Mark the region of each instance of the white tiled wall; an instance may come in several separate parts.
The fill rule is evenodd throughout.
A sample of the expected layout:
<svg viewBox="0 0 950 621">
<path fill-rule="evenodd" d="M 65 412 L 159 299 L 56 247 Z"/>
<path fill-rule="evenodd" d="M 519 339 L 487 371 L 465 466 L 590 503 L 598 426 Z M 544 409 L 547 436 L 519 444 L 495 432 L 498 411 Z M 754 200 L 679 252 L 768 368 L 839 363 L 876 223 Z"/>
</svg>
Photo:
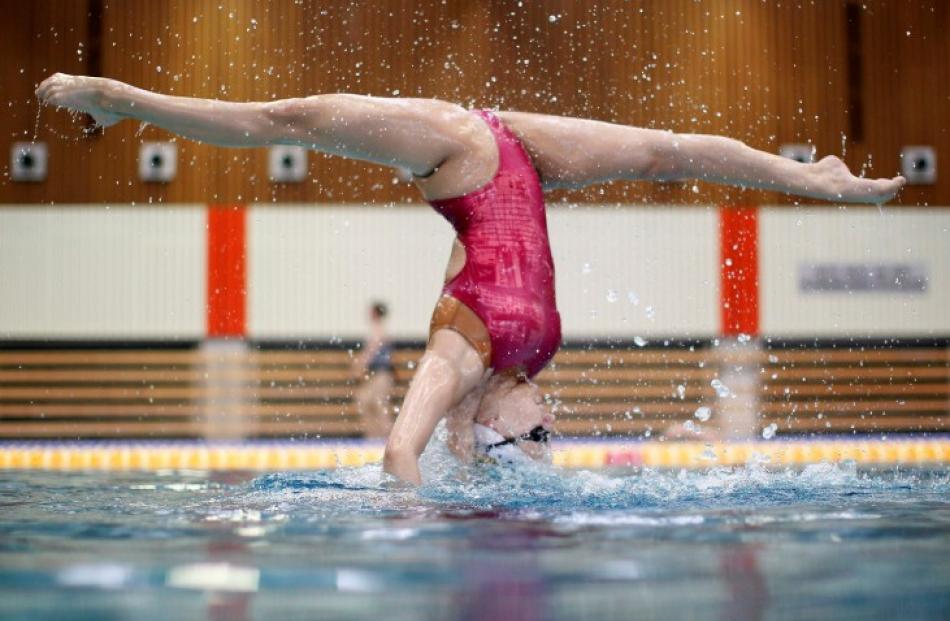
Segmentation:
<svg viewBox="0 0 950 621">
<path fill-rule="evenodd" d="M 432 308 L 441 290 L 442 278 L 454 235 L 450 226 L 427 206 L 279 207 L 269 205 L 252 208 L 249 223 L 249 331 L 252 338 L 355 337 L 365 332 L 366 307 L 373 298 L 387 301 L 392 309 L 390 329 L 397 337 L 424 338 Z M 710 336 L 718 330 L 718 248 L 716 211 L 699 208 L 621 208 L 606 206 L 556 207 L 549 209 L 549 226 L 557 273 L 558 300 L 566 337 L 655 335 Z"/>
<path fill-rule="evenodd" d="M 946 336 L 950 333 L 950 210 L 886 207 L 881 211 L 872 207 L 794 209 L 786 207 L 763 210 L 760 220 L 761 329 L 764 334 L 799 337 L 822 336 L 848 337 L 918 335 Z M 878 264 L 914 263 L 924 265 L 929 275 L 927 291 L 923 293 L 853 292 L 799 292 L 798 271 L 802 263 Z"/>
<path fill-rule="evenodd" d="M 205 209 L 199 205 L 179 205 L 166 208 L 94 205 L 88 206 L 5 206 L 0 209 L 0 339 L 83 338 L 87 339 L 136 338 L 190 339 L 201 338 L 205 332 Z"/>
<path fill-rule="evenodd" d="M 204 206 L 136 207 L 85 206 L 9 206 L 0 208 L 0 339 L 200 338 L 205 334 L 206 236 Z M 433 304 L 438 297 L 453 236 L 450 226 L 427 206 L 374 206 L 254 205 L 248 211 L 248 333 L 254 339 L 360 337 L 365 332 L 367 303 L 376 298 L 387 301 L 392 309 L 391 332 L 401 338 L 424 338 Z M 764 208 L 760 216 L 760 305 L 762 334 L 795 337 L 950 335 L 950 209 L 804 208 Z M 549 225 L 557 272 L 558 299 L 566 338 L 656 336 L 715 337 L 719 326 L 718 214 L 714 207 L 555 206 L 549 208 Z M 797 286 L 801 263 L 853 263 L 912 263 L 925 265 L 930 278 L 927 293 L 802 293 Z"/>
</svg>

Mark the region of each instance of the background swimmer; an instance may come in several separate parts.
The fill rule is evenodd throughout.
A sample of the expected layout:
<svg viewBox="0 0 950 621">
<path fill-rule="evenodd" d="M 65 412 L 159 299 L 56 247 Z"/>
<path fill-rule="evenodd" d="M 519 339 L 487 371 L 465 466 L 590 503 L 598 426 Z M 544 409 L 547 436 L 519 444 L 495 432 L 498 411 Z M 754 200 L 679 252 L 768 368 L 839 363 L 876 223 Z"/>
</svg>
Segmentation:
<svg viewBox="0 0 950 621">
<path fill-rule="evenodd" d="M 361 382 L 354 395 L 355 401 L 363 429 L 364 437 L 373 438 L 384 438 L 388 436 L 392 423 L 390 416 L 389 403 L 395 380 L 392 357 L 393 347 L 386 333 L 385 322 L 388 311 L 386 304 L 376 301 L 369 308 L 370 331 L 359 353 L 353 360 L 353 373 Z"/>
</svg>

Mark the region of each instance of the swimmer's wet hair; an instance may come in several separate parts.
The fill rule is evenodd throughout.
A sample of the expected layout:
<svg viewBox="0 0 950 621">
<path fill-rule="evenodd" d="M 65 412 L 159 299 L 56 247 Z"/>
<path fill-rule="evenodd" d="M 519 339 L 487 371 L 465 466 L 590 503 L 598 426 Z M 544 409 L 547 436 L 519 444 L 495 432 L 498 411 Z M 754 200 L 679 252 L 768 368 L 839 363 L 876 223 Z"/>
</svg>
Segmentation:
<svg viewBox="0 0 950 621">
<path fill-rule="evenodd" d="M 377 301 L 373 302 L 371 307 L 374 317 L 381 319 L 386 317 L 388 314 L 388 308 L 385 302 Z"/>
<path fill-rule="evenodd" d="M 495 374 L 488 379 L 478 405 L 476 420 L 496 419 L 500 420 L 507 403 L 508 396 L 517 389 L 524 390 L 524 384 L 531 384 L 530 389 L 537 391 L 536 386 L 529 382 L 521 379 L 517 376 L 505 374 Z M 539 420 L 543 420 L 546 414 L 552 414 L 550 407 L 542 402 L 536 404 Z"/>
</svg>

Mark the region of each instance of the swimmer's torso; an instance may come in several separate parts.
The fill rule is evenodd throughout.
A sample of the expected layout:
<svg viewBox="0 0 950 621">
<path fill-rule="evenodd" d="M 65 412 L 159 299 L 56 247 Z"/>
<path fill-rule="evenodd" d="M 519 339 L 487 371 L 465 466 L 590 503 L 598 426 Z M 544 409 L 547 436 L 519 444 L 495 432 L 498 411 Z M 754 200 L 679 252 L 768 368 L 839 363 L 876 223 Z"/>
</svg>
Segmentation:
<svg viewBox="0 0 950 621">
<path fill-rule="evenodd" d="M 371 373 L 387 372 L 390 373 L 394 372 L 394 365 L 392 360 L 393 348 L 392 344 L 388 341 L 382 341 L 374 354 L 367 363 L 366 370 Z"/>
<path fill-rule="evenodd" d="M 489 111 L 476 111 L 490 128 L 497 144 L 499 160 L 497 172 L 491 181 L 479 189 L 463 196 L 431 202 L 432 206 L 452 224 L 465 251 L 465 262 L 459 273 L 446 283 L 442 293 L 452 302 L 459 302 L 482 321 L 490 342 L 490 366 L 497 372 L 512 370 L 525 372 L 529 377 L 538 373 L 554 355 L 560 343 L 560 321 L 555 302 L 553 259 L 550 250 L 541 182 L 530 158 L 517 138 Z M 464 326 L 465 322 L 438 322 L 439 308 L 432 327 L 454 327 L 471 341 L 478 340 Z M 453 310 L 449 314 L 455 318 L 461 314 Z M 445 315 L 445 296 L 440 304 Z"/>
</svg>

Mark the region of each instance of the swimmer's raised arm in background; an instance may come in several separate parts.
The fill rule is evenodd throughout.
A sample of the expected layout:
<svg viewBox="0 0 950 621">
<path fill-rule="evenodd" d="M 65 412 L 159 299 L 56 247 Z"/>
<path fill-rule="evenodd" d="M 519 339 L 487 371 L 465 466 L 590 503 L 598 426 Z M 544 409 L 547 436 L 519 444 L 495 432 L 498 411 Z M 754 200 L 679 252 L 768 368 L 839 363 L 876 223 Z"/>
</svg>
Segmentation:
<svg viewBox="0 0 950 621">
<path fill-rule="evenodd" d="M 855 177 L 838 157 L 828 156 L 814 164 L 805 164 L 752 148 L 737 140 L 713 135 L 681 134 L 574 118 L 515 112 L 499 112 L 499 116 L 523 141 L 540 173 L 545 189 L 574 188 L 615 180 L 639 180 L 672 181 L 693 179 L 736 186 L 769 190 L 837 202 L 884 203 L 893 198 L 905 182 L 903 177 L 872 179 Z"/>
</svg>

